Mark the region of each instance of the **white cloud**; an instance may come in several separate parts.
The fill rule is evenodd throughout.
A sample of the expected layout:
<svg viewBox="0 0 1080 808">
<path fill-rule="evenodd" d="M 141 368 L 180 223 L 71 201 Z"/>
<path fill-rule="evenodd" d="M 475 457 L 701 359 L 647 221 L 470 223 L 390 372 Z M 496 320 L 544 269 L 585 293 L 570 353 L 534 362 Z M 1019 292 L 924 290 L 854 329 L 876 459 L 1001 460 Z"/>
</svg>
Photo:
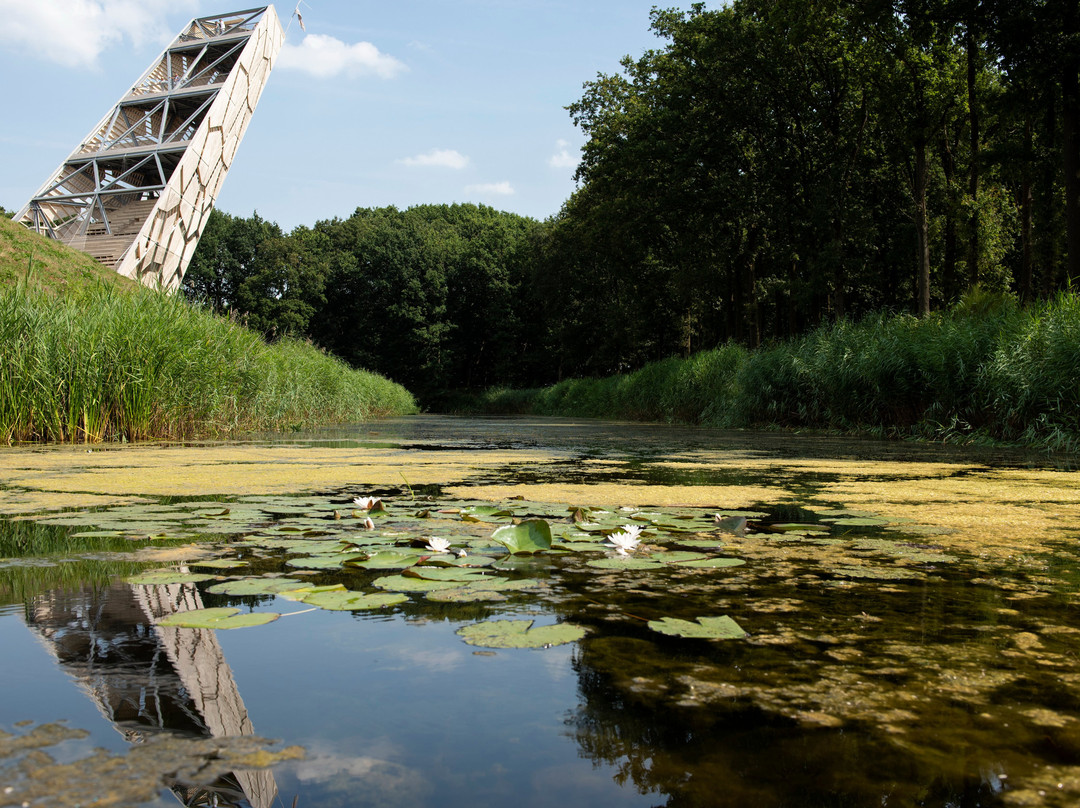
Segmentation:
<svg viewBox="0 0 1080 808">
<path fill-rule="evenodd" d="M 498 195 L 503 196 L 512 195 L 516 192 L 508 181 L 503 181 L 496 183 L 476 184 L 466 186 L 464 190 L 467 194 L 490 195 Z"/>
<path fill-rule="evenodd" d="M 196 0 L 0 0 L 0 46 L 28 52 L 39 58 L 71 67 L 92 66 L 105 49 L 126 39 L 137 47 L 147 42 L 169 42 L 181 24 L 169 24 L 168 18 L 186 10 L 193 13 L 197 6 Z"/>
<path fill-rule="evenodd" d="M 283 69 L 293 69 L 305 72 L 317 78 L 331 78 L 343 73 L 350 76 L 376 75 L 381 78 L 391 78 L 408 69 L 406 65 L 395 58 L 381 52 L 371 42 L 360 42 L 350 45 L 328 35 L 307 34 L 299 45 L 283 44 L 278 59 L 277 66 Z"/>
<path fill-rule="evenodd" d="M 412 167 L 444 167 L 459 170 L 465 168 L 470 162 L 468 157 L 454 150 L 442 149 L 434 149 L 426 153 L 398 160 L 402 164 Z"/>
<path fill-rule="evenodd" d="M 579 160 L 578 156 L 571 154 L 569 150 L 569 143 L 565 140 L 559 139 L 556 144 L 559 151 L 550 157 L 548 161 L 549 166 L 560 169 L 567 168 L 575 168 L 578 164 Z"/>
</svg>

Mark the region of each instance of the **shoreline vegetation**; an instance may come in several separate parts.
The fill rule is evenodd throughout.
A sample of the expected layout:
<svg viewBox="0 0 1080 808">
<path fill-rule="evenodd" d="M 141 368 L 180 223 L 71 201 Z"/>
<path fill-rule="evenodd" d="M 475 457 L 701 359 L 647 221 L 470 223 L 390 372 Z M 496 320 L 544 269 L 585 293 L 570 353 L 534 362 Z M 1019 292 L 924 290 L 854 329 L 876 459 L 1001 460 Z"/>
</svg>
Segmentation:
<svg viewBox="0 0 1080 808">
<path fill-rule="evenodd" d="M 802 337 L 749 350 L 733 343 L 683 359 L 673 358 L 647 364 L 635 372 L 598 378 L 568 379 L 547 387 L 528 389 L 491 388 L 483 392 L 446 398 L 446 407 L 460 413 L 546 415 L 668 422 L 726 428 L 808 428 L 892 438 L 913 438 L 954 443 L 1014 443 L 1058 451 L 1078 451 L 1080 439 L 1080 297 L 1070 292 L 1023 308 L 1008 296 L 973 290 L 949 311 L 923 316 L 875 314 L 858 321 L 845 320 L 823 326 Z"/>
<path fill-rule="evenodd" d="M 285 337 L 272 343 L 233 320 L 197 308 L 177 294 L 163 294 L 126 281 L 82 254 L 45 240 L 8 221 L 0 220 L 0 381 L 0 439 L 9 444 L 18 441 L 88 442 L 109 440 L 182 439 L 225 436 L 250 431 L 274 429 L 285 430 L 416 412 L 415 400 L 403 387 L 376 374 L 354 369 L 305 341 Z"/>
</svg>

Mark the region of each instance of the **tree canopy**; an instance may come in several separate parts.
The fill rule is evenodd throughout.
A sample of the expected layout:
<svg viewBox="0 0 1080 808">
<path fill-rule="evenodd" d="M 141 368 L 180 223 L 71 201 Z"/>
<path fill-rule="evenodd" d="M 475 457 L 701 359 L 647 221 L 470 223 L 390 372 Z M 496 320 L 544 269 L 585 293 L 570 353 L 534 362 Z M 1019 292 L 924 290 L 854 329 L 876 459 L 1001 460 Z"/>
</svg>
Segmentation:
<svg viewBox="0 0 1080 808">
<path fill-rule="evenodd" d="M 532 385 L 576 375 L 602 375 L 733 341 L 751 346 L 799 334 L 825 321 L 883 311 L 922 314 L 953 304 L 974 285 L 1028 301 L 1049 296 L 1080 278 L 1080 39 L 1075 2 L 1058 0 L 736 0 L 723 8 L 653 9 L 650 22 L 660 45 L 587 82 L 567 110 L 586 138 L 574 193 L 551 220 L 540 222 L 473 204 L 368 209 L 286 233 L 258 217 L 212 216 L 184 285 L 189 295 L 215 308 L 235 313 L 270 336 L 287 332 L 306 336 L 351 362 L 383 373 L 420 393 L 497 384 Z"/>
</svg>

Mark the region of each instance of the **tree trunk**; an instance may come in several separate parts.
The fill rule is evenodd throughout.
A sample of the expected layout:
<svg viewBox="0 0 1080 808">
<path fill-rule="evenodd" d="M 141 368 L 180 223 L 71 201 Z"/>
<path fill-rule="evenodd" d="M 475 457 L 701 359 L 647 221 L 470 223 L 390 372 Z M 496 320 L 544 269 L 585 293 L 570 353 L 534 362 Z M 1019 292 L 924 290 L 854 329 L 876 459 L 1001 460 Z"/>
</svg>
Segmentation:
<svg viewBox="0 0 1080 808">
<path fill-rule="evenodd" d="M 1078 11 L 1075 2 L 1067 2 L 1063 15 L 1063 32 L 1069 49 L 1063 60 L 1062 99 L 1065 203 L 1066 207 L 1067 283 L 1076 284 L 1080 279 L 1080 63 L 1072 40 L 1078 32 Z"/>
<path fill-rule="evenodd" d="M 845 283 L 842 255 L 843 245 L 843 226 L 840 216 L 834 213 L 832 225 L 834 248 L 832 258 L 832 279 L 834 312 L 836 320 L 842 320 L 846 315 L 846 299 L 844 283 Z"/>
<path fill-rule="evenodd" d="M 930 265 L 929 228 L 927 198 L 928 172 L 926 138 L 921 132 L 915 139 L 915 160 L 913 189 L 915 201 L 915 217 L 917 241 L 917 296 L 916 305 L 919 316 L 927 316 L 930 311 Z"/>
<path fill-rule="evenodd" d="M 958 298 L 961 283 L 957 277 L 956 267 L 958 258 L 957 241 L 957 212 L 958 208 L 956 196 L 955 175 L 956 166 L 953 145 L 950 141 L 950 134 L 947 129 L 942 134 L 941 163 L 946 187 L 945 224 L 943 238 L 943 262 L 941 276 L 944 297 L 947 302 Z"/>
<path fill-rule="evenodd" d="M 974 287 L 979 281 L 979 261 L 980 245 L 979 241 L 980 221 L 980 212 L 978 203 L 980 175 L 980 119 L 976 86 L 978 54 L 978 42 L 973 29 L 973 23 L 969 20 L 966 30 L 965 38 L 967 62 L 967 84 L 969 111 L 970 161 L 969 194 L 972 204 L 972 209 L 968 247 L 968 285 Z"/>
<path fill-rule="evenodd" d="M 1029 115 L 1025 115 L 1024 152 L 1020 197 L 1021 216 L 1022 262 L 1018 293 L 1022 301 L 1029 302 L 1033 295 L 1033 255 L 1032 232 L 1033 196 L 1031 173 L 1033 126 Z"/>
</svg>

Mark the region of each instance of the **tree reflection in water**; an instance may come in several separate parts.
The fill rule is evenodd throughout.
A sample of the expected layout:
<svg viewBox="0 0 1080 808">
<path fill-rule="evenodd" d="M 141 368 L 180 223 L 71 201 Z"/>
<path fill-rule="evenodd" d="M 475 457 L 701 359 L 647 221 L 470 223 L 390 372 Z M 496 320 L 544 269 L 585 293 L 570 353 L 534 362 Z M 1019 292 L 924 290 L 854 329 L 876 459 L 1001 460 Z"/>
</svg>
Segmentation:
<svg viewBox="0 0 1080 808">
<path fill-rule="evenodd" d="M 692 707 L 673 704 L 629 672 L 647 670 L 657 651 L 651 642 L 626 638 L 594 638 L 581 642 L 572 662 L 578 676 L 579 708 L 566 722 L 584 757 L 616 769 L 616 781 L 643 794 L 664 794 L 666 808 L 744 808 L 748 806 L 788 806 L 834 808 L 877 806 L 931 806 L 969 808 L 999 805 L 1001 782 L 989 771 L 975 778 L 958 769 L 954 776 L 944 774 L 940 760 L 923 762 L 882 738 L 855 728 L 808 728 L 783 717 L 771 715 L 741 700 Z"/>
</svg>

